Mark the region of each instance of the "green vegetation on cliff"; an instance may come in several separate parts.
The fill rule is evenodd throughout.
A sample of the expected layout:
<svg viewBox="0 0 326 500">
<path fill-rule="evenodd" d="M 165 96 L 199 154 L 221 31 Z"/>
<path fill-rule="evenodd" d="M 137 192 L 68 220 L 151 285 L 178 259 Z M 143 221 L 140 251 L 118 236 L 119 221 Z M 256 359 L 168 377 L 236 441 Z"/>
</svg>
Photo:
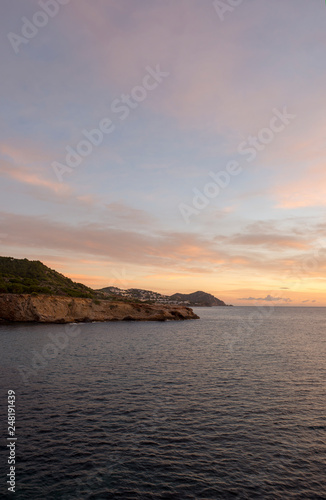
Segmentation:
<svg viewBox="0 0 326 500">
<path fill-rule="evenodd" d="M 27 259 L 17 259 L 10 257 L 0 257 L 0 293 L 28 294 L 35 293 L 76 297 L 89 298 L 95 298 L 99 296 L 95 291 L 82 284 L 73 282 L 72 280 L 49 268 L 39 261 L 30 261 Z"/>
</svg>

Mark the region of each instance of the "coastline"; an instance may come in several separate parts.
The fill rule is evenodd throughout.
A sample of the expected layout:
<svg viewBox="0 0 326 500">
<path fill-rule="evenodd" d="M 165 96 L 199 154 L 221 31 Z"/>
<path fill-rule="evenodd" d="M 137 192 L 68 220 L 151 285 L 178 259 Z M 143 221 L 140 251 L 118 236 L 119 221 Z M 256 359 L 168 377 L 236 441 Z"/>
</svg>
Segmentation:
<svg viewBox="0 0 326 500">
<path fill-rule="evenodd" d="M 185 306 L 118 302 L 61 296 L 49 295 L 14 294 L 0 294 L 0 322 L 25 322 L 48 323 L 63 323 L 102 321 L 158 321 L 200 319 L 189 306 Z"/>
</svg>

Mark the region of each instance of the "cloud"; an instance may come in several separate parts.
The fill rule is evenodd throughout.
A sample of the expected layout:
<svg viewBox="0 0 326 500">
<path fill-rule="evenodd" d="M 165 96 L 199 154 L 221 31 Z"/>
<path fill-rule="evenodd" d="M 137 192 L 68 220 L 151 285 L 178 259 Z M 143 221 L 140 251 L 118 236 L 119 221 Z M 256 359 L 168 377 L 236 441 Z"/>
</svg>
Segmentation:
<svg viewBox="0 0 326 500">
<path fill-rule="evenodd" d="M 267 295 L 267 296 L 263 298 L 263 297 L 254 298 L 254 297 L 241 298 L 238 300 L 249 301 L 260 301 L 273 302 L 282 301 L 287 303 L 293 301 L 289 298 L 283 297 L 274 297 L 270 295 Z"/>
<path fill-rule="evenodd" d="M 34 249 L 38 255 L 43 252 L 61 256 L 64 252 L 68 262 L 74 255 L 87 260 L 91 258 L 129 263 L 135 266 L 144 266 L 197 275 L 201 273 L 206 276 L 215 274 L 228 273 L 229 279 L 237 281 L 237 275 L 250 280 L 277 280 L 286 286 L 287 282 L 323 276 L 326 263 L 326 253 L 321 250 L 317 256 L 312 252 L 304 254 L 275 256 L 267 251 L 256 252 L 256 245 L 247 245 L 246 250 L 240 251 L 241 245 L 233 241 L 232 237 L 212 237 L 194 233 L 163 230 L 156 220 L 142 210 L 133 212 L 132 208 L 123 203 L 112 203 L 107 211 L 114 214 L 108 217 L 96 208 L 95 213 L 97 222 L 71 218 L 71 222 L 64 221 L 53 220 L 53 216 L 31 216 L 0 212 L 0 230 L 6 237 L 2 242 L 9 253 L 11 248 L 21 249 L 22 256 Z M 91 203 L 88 210 L 94 210 Z"/>
<path fill-rule="evenodd" d="M 310 248 L 311 244 L 310 242 L 306 241 L 302 238 L 295 236 L 284 236 L 280 234 L 239 234 L 234 236 L 230 239 L 231 243 L 243 245 L 258 246 L 262 246 L 269 249 L 279 251 L 280 248 L 291 248 L 304 250 Z"/>
<path fill-rule="evenodd" d="M 29 185 L 34 187 L 41 188 L 51 191 L 57 194 L 62 193 L 66 194 L 71 190 L 65 185 L 43 179 L 36 173 L 33 173 L 30 168 L 22 167 L 18 167 L 14 166 L 2 161 L 0 164 L 0 174 L 7 177 L 12 179 L 22 184 Z"/>
<path fill-rule="evenodd" d="M 234 245 L 265 249 L 272 251 L 277 251 L 289 249 L 304 251 L 313 248 L 313 236 L 314 228 L 305 221 L 300 224 L 299 220 L 295 221 L 290 218 L 284 218 L 281 220 L 258 220 L 245 226 L 241 233 L 237 233 L 229 236 L 228 242 Z"/>
<path fill-rule="evenodd" d="M 222 252 L 218 252 L 210 242 L 203 238 L 194 234 L 157 231 L 152 234 L 113 228 L 105 224 L 85 222 L 74 226 L 66 223 L 53 221 L 45 217 L 32 217 L 1 212 L 0 217 L 0 222 L 3 232 L 9 235 L 3 243 L 9 247 L 34 248 L 39 250 L 63 251 L 83 255 L 101 256 L 117 261 L 150 266 L 165 267 L 169 269 L 181 267 L 185 269 L 189 266 L 193 268 L 193 262 L 200 263 L 205 269 L 208 265 L 224 263 L 228 258 Z"/>
<path fill-rule="evenodd" d="M 40 149 L 33 149 L 30 147 L 14 147 L 9 144 L 2 143 L 0 146 L 0 174 L 21 184 L 25 185 L 58 195 L 66 196 L 71 193 L 71 189 L 65 184 L 56 182 L 46 177 L 51 169 L 45 169 L 44 164 L 46 161 L 47 155 L 43 153 Z"/>
<path fill-rule="evenodd" d="M 49 156 L 40 148 L 27 147 L 23 144 L 18 148 L 3 142 L 0 146 L 0 175 L 5 178 L 10 179 L 14 184 L 15 191 L 20 187 L 24 187 L 24 193 L 28 195 L 30 199 L 37 200 L 43 202 L 59 204 L 60 205 L 65 204 L 88 207 L 93 206 L 100 201 L 99 197 L 95 194 L 88 193 L 84 194 L 79 194 L 67 184 L 53 180 L 53 172 L 50 167 Z"/>
<path fill-rule="evenodd" d="M 155 223 L 155 218 L 143 210 L 134 208 L 129 206 L 124 203 L 120 202 L 110 203 L 105 205 L 108 210 L 109 214 L 114 218 L 121 222 L 127 222 L 139 225 L 146 225 Z"/>
</svg>

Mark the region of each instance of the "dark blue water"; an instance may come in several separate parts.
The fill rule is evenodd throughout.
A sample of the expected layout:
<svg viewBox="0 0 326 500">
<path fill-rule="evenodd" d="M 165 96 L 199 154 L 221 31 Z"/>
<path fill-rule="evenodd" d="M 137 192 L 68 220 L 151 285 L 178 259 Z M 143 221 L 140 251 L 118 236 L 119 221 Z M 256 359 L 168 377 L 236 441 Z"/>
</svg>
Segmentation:
<svg viewBox="0 0 326 500">
<path fill-rule="evenodd" d="M 105 323 L 73 325 L 13 325 L 0 327 L 1 355 L 1 435 L 6 438 L 5 412 L 7 390 L 15 389 L 17 401 L 16 493 L 7 498 L 24 499 L 274 499 L 326 499 L 326 308 L 276 308 L 272 310 L 253 308 L 220 308 L 196 309 L 202 320 L 181 322 Z M 7 453 L 1 455 L 0 498 L 6 498 Z"/>
</svg>

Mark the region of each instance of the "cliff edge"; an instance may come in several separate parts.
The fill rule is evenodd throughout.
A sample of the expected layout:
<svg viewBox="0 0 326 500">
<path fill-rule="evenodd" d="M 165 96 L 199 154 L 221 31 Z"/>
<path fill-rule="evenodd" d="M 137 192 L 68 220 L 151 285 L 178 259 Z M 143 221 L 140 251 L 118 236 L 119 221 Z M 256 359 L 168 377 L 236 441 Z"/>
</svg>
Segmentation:
<svg viewBox="0 0 326 500">
<path fill-rule="evenodd" d="M 158 305 L 135 303 L 113 302 L 106 300 L 98 300 L 82 298 L 74 298 L 61 296 L 43 295 L 17 294 L 0 294 L 0 321 L 21 322 L 62 323 L 100 321 L 114 321 L 118 320 L 133 321 L 158 321 L 173 320 L 200 319 L 190 307 L 169 305 Z"/>
</svg>

